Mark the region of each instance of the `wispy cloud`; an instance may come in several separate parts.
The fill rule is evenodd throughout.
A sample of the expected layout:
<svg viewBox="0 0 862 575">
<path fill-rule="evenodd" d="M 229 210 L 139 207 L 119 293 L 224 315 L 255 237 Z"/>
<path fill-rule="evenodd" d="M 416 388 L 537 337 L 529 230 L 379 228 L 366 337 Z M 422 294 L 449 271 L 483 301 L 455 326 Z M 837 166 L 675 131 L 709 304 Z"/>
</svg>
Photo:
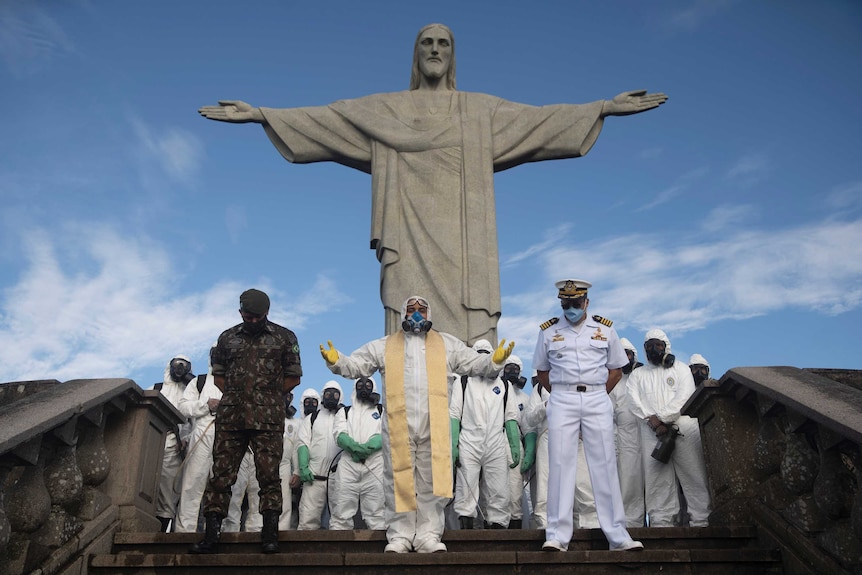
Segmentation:
<svg viewBox="0 0 862 575">
<path fill-rule="evenodd" d="M 140 145 L 140 160 L 145 164 L 144 169 L 148 170 L 153 163 L 159 167 L 163 173 L 173 180 L 187 184 L 192 182 L 198 172 L 203 156 L 203 145 L 197 137 L 186 131 L 174 128 L 166 128 L 159 130 L 147 125 L 139 119 L 133 118 L 130 122 Z"/>
<path fill-rule="evenodd" d="M 671 186 L 661 191 L 650 201 L 634 210 L 637 212 L 648 211 L 666 203 L 678 197 L 687 191 L 691 185 L 704 178 L 709 170 L 705 167 L 700 167 L 681 174 Z"/>
<path fill-rule="evenodd" d="M 840 211 L 842 215 L 848 215 L 859 211 L 862 207 L 862 181 L 858 181 L 838 186 L 831 191 L 826 197 L 825 204 L 828 209 Z"/>
<path fill-rule="evenodd" d="M 204 355 L 219 333 L 237 321 L 236 304 L 238 294 L 249 286 L 226 279 L 198 292 L 178 295 L 178 268 L 163 245 L 151 240 L 125 237 L 116 230 L 105 226 L 72 224 L 59 231 L 31 231 L 23 244 L 27 265 L 17 282 L 3 292 L 0 304 L 0 381 L 49 378 L 65 380 L 102 374 L 106 377 L 136 377 L 144 368 L 159 364 L 174 354 Z M 286 306 L 274 306 L 271 316 L 275 322 L 302 328 L 313 315 L 323 312 L 318 294 L 324 293 L 349 301 L 325 275 L 320 275 L 306 294 L 291 294 L 289 298 L 264 282 L 259 287 L 268 291 L 275 302 L 291 302 Z"/>
<path fill-rule="evenodd" d="M 74 46 L 65 32 L 55 19 L 34 2 L 25 0 L 8 0 L 0 5 L 0 57 L 13 75 L 26 76 L 39 72 L 48 67 L 56 57 L 64 56 L 74 52 Z"/>
<path fill-rule="evenodd" d="M 666 23 L 669 28 L 686 32 L 694 32 L 701 28 L 705 23 L 716 15 L 734 4 L 737 0 L 694 0 L 687 3 L 687 6 L 672 13 L 668 18 Z"/>
<path fill-rule="evenodd" d="M 742 225 L 749 222 L 757 213 L 757 208 L 749 204 L 744 204 L 740 205 L 727 205 L 719 206 L 713 209 L 705 216 L 701 227 L 706 231 L 712 233 L 728 228 Z"/>
<path fill-rule="evenodd" d="M 563 224 L 545 232 L 543 241 L 537 244 L 530 246 L 525 250 L 516 253 L 501 261 L 501 266 L 506 267 L 514 265 L 524 260 L 530 259 L 534 257 L 552 246 L 568 233 L 572 226 L 571 224 Z"/>
<path fill-rule="evenodd" d="M 548 313 L 555 309 L 556 299 L 546 286 L 562 277 L 583 277 L 595 283 L 592 294 L 594 308 L 614 319 L 617 326 L 643 330 L 656 326 L 677 334 L 705 328 L 718 321 L 741 319 L 792 309 L 814 310 L 833 315 L 859 308 L 862 304 L 862 219 L 848 222 L 828 221 L 775 231 L 739 231 L 723 235 L 719 241 L 705 242 L 696 236 L 675 241 L 660 233 L 629 235 L 590 244 L 562 245 L 542 252 L 545 280 L 539 292 L 508 295 L 504 300 L 505 315 L 500 324 L 500 333 L 526 341 L 534 340 L 537 325 L 548 318 Z M 573 262 L 569 268 L 559 262 Z"/>
<path fill-rule="evenodd" d="M 768 174 L 771 168 L 771 162 L 765 153 L 750 153 L 739 158 L 726 172 L 726 177 L 730 180 L 738 184 L 745 186 L 750 186 L 763 180 Z"/>
</svg>

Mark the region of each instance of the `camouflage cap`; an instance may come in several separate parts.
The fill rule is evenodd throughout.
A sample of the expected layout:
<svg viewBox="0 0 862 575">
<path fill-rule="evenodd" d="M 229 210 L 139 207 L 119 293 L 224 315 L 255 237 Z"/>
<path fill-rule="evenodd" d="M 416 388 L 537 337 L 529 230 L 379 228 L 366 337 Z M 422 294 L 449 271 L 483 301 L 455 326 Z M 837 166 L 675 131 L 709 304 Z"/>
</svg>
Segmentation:
<svg viewBox="0 0 862 575">
<path fill-rule="evenodd" d="M 257 315 L 264 315 L 268 313 L 270 306 L 270 300 L 265 292 L 255 289 L 249 289 L 242 293 L 240 297 L 240 310 Z"/>
</svg>

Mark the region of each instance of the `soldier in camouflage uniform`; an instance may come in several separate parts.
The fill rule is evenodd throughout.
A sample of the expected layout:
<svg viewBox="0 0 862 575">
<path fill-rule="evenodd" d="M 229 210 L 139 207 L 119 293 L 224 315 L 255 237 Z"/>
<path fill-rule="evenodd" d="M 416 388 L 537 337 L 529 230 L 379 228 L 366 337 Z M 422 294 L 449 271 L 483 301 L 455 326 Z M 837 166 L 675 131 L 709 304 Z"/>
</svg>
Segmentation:
<svg viewBox="0 0 862 575">
<path fill-rule="evenodd" d="M 212 367 L 216 385 L 224 392 L 216 414 L 212 473 L 204 497 L 204 513 L 206 520 L 206 538 L 191 547 L 191 553 L 217 553 L 221 521 L 227 513 L 233 484 L 243 456 L 249 446 L 253 450 L 260 489 L 260 509 L 263 516 L 262 549 L 264 553 L 278 553 L 278 521 L 283 505 L 279 467 L 283 453 L 284 409 L 283 395 L 298 385 L 302 374 L 298 342 L 294 332 L 267 320 L 270 300 L 264 292 L 250 288 L 240 296 L 240 313 L 244 322 L 222 332 L 212 353 Z"/>
</svg>

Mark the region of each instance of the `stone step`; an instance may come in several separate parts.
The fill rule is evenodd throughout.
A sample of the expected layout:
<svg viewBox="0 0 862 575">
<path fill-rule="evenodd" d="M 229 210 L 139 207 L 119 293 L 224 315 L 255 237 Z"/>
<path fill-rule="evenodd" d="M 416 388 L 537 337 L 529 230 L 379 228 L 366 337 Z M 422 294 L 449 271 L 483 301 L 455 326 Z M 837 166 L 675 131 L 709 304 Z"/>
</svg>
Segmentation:
<svg viewBox="0 0 862 575">
<path fill-rule="evenodd" d="M 537 551 L 505 552 L 472 551 L 431 554 L 337 553 L 283 553 L 271 555 L 256 553 L 221 553 L 217 555 L 159 554 L 133 554 L 95 555 L 90 560 L 89 573 L 93 575 L 149 575 L 154 574 L 187 575 L 216 575 L 241 573 L 245 575 L 306 575 L 312 572 L 316 575 L 450 575 L 559 575 L 577 573 L 581 575 L 602 575 L 635 572 L 669 575 L 743 575 L 782 574 L 779 552 L 759 549 L 656 549 L 639 552 L 604 551 L 570 551 L 562 554 Z"/>
<path fill-rule="evenodd" d="M 632 536 L 644 542 L 647 550 L 640 552 L 609 551 L 601 530 L 576 530 L 567 553 L 541 552 L 544 532 L 540 530 L 500 530 L 446 531 L 443 538 L 450 552 L 435 554 L 384 554 L 385 533 L 381 531 L 284 531 L 279 534 L 282 553 L 267 556 L 260 553 L 259 533 L 223 533 L 219 555 L 190 555 L 187 548 L 201 538 L 201 534 L 119 533 L 114 536 L 113 554 L 91 556 L 89 573 L 96 575 L 194 574 L 215 575 L 241 572 L 245 575 L 307 573 L 312 570 L 317 575 L 366 574 L 431 575 L 552 575 L 573 573 L 599 575 L 633 571 L 668 574 L 703 574 L 708 575 L 782 573 L 779 551 L 757 548 L 757 530 L 753 527 L 734 527 L 631 529 Z"/>
<path fill-rule="evenodd" d="M 685 528 L 642 528 L 629 530 L 634 538 L 642 541 L 648 550 L 659 549 L 726 549 L 756 546 L 757 530 L 753 527 L 743 526 L 727 527 Z M 344 531 L 317 530 L 313 531 L 281 531 L 278 537 L 285 552 L 297 553 L 382 553 L 386 543 L 385 533 L 381 531 L 360 530 Z M 498 552 L 539 551 L 544 540 L 544 530 L 446 530 L 443 539 L 451 553 L 473 551 Z M 203 537 L 201 533 L 117 533 L 114 538 L 113 553 L 184 554 L 189 546 Z M 258 553 L 260 537 L 258 533 L 222 533 L 221 546 L 224 553 Z M 600 529 L 575 530 L 569 547 L 570 551 L 606 551 L 609 546 Z"/>
</svg>

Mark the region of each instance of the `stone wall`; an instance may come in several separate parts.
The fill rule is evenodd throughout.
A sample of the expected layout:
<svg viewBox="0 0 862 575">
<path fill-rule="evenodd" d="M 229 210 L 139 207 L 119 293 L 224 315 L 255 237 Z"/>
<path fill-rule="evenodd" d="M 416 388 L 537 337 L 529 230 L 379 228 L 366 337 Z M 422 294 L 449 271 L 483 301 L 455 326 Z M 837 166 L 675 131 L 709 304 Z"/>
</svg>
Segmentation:
<svg viewBox="0 0 862 575">
<path fill-rule="evenodd" d="M 86 557 L 90 552 L 108 552 L 116 529 L 127 531 L 158 530 L 159 523 L 154 514 L 155 496 L 160 473 L 165 433 L 182 419 L 178 412 L 155 391 L 142 391 L 133 381 L 126 379 L 19 382 L 0 384 L 0 399 L 8 400 L 0 408 L 0 522 L 0 575 L 16 575 L 37 570 L 46 575 L 57 573 L 68 575 L 86 573 Z"/>
<path fill-rule="evenodd" d="M 700 386 L 682 411 L 699 419 L 714 511 L 710 519 L 710 525 L 757 524 L 766 539 L 782 548 L 786 574 L 852 573 L 862 572 L 862 443 L 862 390 L 859 386 L 860 372 L 845 370 L 805 370 L 789 367 L 733 368 L 718 381 L 711 380 Z"/>
</svg>

